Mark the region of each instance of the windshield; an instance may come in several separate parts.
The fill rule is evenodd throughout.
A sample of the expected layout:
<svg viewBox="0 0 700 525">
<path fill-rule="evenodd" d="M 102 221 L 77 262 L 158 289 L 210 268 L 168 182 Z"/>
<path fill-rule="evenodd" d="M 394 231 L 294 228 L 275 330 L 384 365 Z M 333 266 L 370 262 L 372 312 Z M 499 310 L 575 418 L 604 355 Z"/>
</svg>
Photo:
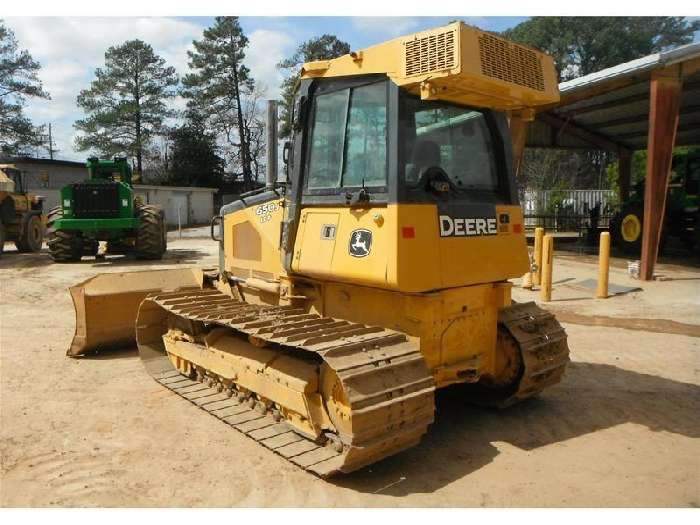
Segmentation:
<svg viewBox="0 0 700 525">
<path fill-rule="evenodd" d="M 381 82 L 339 90 L 316 96 L 314 110 L 313 125 L 308 168 L 308 189 L 312 190 L 362 186 L 375 187 L 385 186 L 387 175 L 386 135 L 387 129 L 387 82 Z"/>
<path fill-rule="evenodd" d="M 416 186 L 429 168 L 440 168 L 446 173 L 456 190 L 469 190 L 497 192 L 499 187 L 499 180 L 492 137 L 485 115 L 480 111 L 439 102 L 428 102 L 404 95 L 402 107 L 402 130 L 405 143 L 403 163 L 406 185 Z"/>
</svg>

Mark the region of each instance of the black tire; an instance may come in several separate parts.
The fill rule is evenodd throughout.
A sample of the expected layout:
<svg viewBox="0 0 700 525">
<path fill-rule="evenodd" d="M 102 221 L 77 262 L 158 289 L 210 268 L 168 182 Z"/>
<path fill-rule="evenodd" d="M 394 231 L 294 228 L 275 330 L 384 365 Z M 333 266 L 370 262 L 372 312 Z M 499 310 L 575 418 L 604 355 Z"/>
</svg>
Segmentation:
<svg viewBox="0 0 700 525">
<path fill-rule="evenodd" d="M 140 220 L 135 243 L 135 253 L 137 258 L 154 260 L 161 259 L 166 249 L 164 212 L 159 206 L 143 205 L 137 208 L 137 215 Z"/>
<path fill-rule="evenodd" d="M 55 221 L 59 219 L 64 215 L 61 207 L 55 207 L 49 211 L 47 218 L 47 231 L 48 243 L 51 258 L 56 262 L 75 262 L 80 260 L 83 253 L 83 247 L 82 238 L 74 232 L 65 230 L 56 230 L 54 226 Z"/>
<path fill-rule="evenodd" d="M 83 239 L 83 243 L 82 255 L 87 256 L 96 256 L 98 252 L 99 248 L 99 241 L 93 240 Z"/>
<path fill-rule="evenodd" d="M 613 244 L 617 248 L 622 252 L 627 254 L 638 255 L 641 253 L 642 236 L 644 215 L 642 206 L 638 205 L 624 206 L 621 211 L 615 215 L 611 221 L 610 228 Z"/>
<path fill-rule="evenodd" d="M 4 250 L 4 245 L 6 237 L 6 232 L 4 224 L 0 221 L 0 256 L 3 254 Z"/>
<path fill-rule="evenodd" d="M 26 213 L 22 219 L 20 235 L 19 239 L 14 242 L 19 252 L 25 253 L 32 252 L 36 253 L 41 251 L 44 235 L 44 229 L 40 213 Z"/>
<path fill-rule="evenodd" d="M 130 253 L 134 251 L 134 245 L 129 243 L 122 239 L 117 240 L 112 240 L 107 242 L 106 253 L 112 255 L 124 255 Z"/>
</svg>

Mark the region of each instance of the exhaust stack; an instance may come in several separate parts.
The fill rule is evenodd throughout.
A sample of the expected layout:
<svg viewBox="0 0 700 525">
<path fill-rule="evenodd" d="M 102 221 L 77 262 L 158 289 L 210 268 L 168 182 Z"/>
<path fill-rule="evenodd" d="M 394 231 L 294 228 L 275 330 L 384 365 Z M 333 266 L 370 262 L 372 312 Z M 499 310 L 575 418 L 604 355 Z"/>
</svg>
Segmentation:
<svg viewBox="0 0 700 525">
<path fill-rule="evenodd" d="M 266 188 L 270 190 L 274 188 L 278 179 L 278 125 L 277 100 L 267 100 L 267 116 L 266 123 L 267 143 L 266 174 Z"/>
</svg>

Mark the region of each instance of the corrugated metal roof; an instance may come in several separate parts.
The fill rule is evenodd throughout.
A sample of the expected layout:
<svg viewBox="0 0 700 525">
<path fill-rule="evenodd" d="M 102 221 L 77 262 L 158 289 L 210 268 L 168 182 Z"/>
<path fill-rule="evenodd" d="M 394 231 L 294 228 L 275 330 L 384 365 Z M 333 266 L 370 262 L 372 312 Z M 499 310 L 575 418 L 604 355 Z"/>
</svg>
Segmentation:
<svg viewBox="0 0 700 525">
<path fill-rule="evenodd" d="M 653 54 L 574 79 L 559 84 L 560 93 L 565 94 L 613 79 L 618 79 L 672 65 L 676 63 L 700 57 L 700 42 L 685 45 L 669 50 Z"/>
<path fill-rule="evenodd" d="M 650 82 L 652 71 L 676 64 L 700 59 L 700 43 L 694 43 L 644 57 L 560 84 L 561 102 L 540 115 L 529 131 L 527 147 L 636 150 L 646 148 L 648 129 Z M 683 77 L 679 122 L 675 145 L 700 145 L 700 69 Z M 601 139 L 591 141 L 591 136 Z"/>
</svg>

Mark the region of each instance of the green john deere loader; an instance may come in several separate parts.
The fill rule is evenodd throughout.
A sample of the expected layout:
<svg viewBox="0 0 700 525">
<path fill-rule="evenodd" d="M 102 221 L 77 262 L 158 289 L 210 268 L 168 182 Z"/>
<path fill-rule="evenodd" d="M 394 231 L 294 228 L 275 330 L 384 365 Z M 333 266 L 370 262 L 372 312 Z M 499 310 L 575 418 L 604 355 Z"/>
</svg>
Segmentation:
<svg viewBox="0 0 700 525">
<path fill-rule="evenodd" d="M 700 149 L 692 149 L 688 152 L 676 153 L 673 158 L 671 178 L 668 185 L 666 205 L 658 251 L 662 253 L 669 238 L 677 238 L 691 253 L 700 254 Z M 644 198 L 645 178 L 635 185 L 629 198 L 621 204 L 619 212 L 614 215 L 610 222 L 610 229 L 613 245 L 624 253 L 632 255 L 639 254 L 641 250 L 644 213 Z"/>
<path fill-rule="evenodd" d="M 89 179 L 64 186 L 61 191 L 60 205 L 50 210 L 47 219 L 48 244 L 52 259 L 57 262 L 70 262 L 79 261 L 83 255 L 97 255 L 100 241 L 106 241 L 108 254 L 125 254 L 132 253 L 139 259 L 161 259 L 167 247 L 166 227 L 164 213 L 159 206 L 144 204 L 134 194 L 131 169 L 126 159 L 116 157 L 112 160 L 101 160 L 94 157 L 87 160 Z"/>
</svg>

